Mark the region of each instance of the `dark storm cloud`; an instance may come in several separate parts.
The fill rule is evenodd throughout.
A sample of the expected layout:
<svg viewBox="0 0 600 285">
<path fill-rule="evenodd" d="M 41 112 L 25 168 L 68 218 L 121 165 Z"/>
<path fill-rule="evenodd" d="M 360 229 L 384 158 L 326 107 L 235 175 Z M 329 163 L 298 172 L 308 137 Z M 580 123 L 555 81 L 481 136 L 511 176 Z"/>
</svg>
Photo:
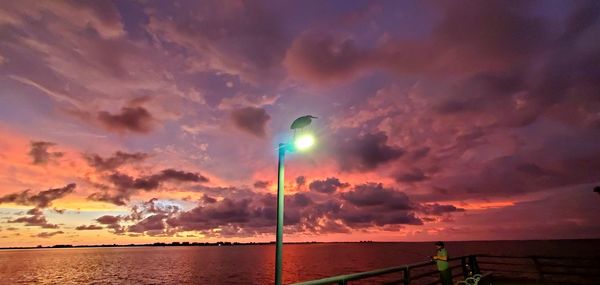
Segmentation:
<svg viewBox="0 0 600 285">
<path fill-rule="evenodd" d="M 168 224 L 173 227 L 179 227 L 185 230 L 208 230 L 222 225 L 231 224 L 244 224 L 249 222 L 252 218 L 256 221 L 258 221 L 257 217 L 253 217 L 252 211 L 250 204 L 251 200 L 247 199 L 243 199 L 235 201 L 228 198 L 206 206 L 198 206 L 188 211 L 182 213 L 178 216 L 169 220 Z"/>
<path fill-rule="evenodd" d="M 37 226 L 43 228 L 58 228 L 58 225 L 49 223 L 41 210 L 35 208 L 28 211 L 29 216 L 25 216 L 17 218 L 13 220 L 9 220 L 8 223 L 22 223 L 26 226 Z"/>
<path fill-rule="evenodd" d="M 43 209 L 51 206 L 53 201 L 60 199 L 72 193 L 75 191 L 76 183 L 72 183 L 60 188 L 54 188 L 38 192 L 37 194 L 31 194 L 29 189 L 18 193 L 10 194 L 0 197 L 0 204 L 5 203 L 13 203 L 21 205 L 33 206 L 35 207 L 27 211 L 27 216 L 23 216 L 7 222 L 11 223 L 23 223 L 25 226 L 38 227 L 49 229 L 54 229 L 58 228 L 58 225 L 50 223 L 48 221 L 44 215 Z"/>
<path fill-rule="evenodd" d="M 136 194 L 138 190 L 151 191 L 158 189 L 164 182 L 196 182 L 200 183 L 209 182 L 208 178 L 198 173 L 189 172 L 172 169 L 165 169 L 159 173 L 147 176 L 138 177 L 134 177 L 118 172 L 114 172 L 106 177 L 107 181 L 111 183 L 115 187 L 114 191 L 104 190 L 106 191 L 93 193 L 87 198 L 91 200 L 108 202 L 117 205 L 126 205 L 132 195 Z"/>
<path fill-rule="evenodd" d="M 89 164 L 93 167 L 99 171 L 115 170 L 117 168 L 125 164 L 131 163 L 135 163 L 143 161 L 149 156 L 148 154 L 139 152 L 133 153 L 129 153 L 120 151 L 116 151 L 112 156 L 105 158 L 102 157 L 97 154 L 86 154 L 85 157 Z"/>
<path fill-rule="evenodd" d="M 270 119 L 270 117 L 263 108 L 248 107 L 244 107 L 246 108 L 236 109 L 231 112 L 231 119 L 235 126 L 241 130 L 256 136 L 262 138 L 266 136 L 266 124 Z"/>
<path fill-rule="evenodd" d="M 436 26 L 434 33 L 434 41 L 440 43 L 439 48 L 449 47 L 456 48 L 461 59 L 472 61 L 478 60 L 487 62 L 509 64 L 540 51 L 548 42 L 548 34 L 545 28 L 542 18 L 531 13 L 533 1 L 521 1 L 512 5 L 506 5 L 505 1 L 495 0 L 483 2 L 460 1 L 452 4 L 440 2 L 444 14 L 443 18 Z"/>
<path fill-rule="evenodd" d="M 126 106 L 128 107 L 123 107 L 119 113 L 112 114 L 105 111 L 98 112 L 97 117 L 102 126 L 109 130 L 112 130 L 118 132 L 124 132 L 145 133 L 149 132 L 153 129 L 155 120 L 148 110 L 140 106 Z"/>
<path fill-rule="evenodd" d="M 217 200 L 215 198 L 211 197 L 208 195 L 204 194 L 201 199 L 202 202 L 210 204 L 217 202 Z"/>
<path fill-rule="evenodd" d="M 341 169 L 348 171 L 356 170 L 361 171 L 368 171 L 376 169 L 379 165 L 396 160 L 403 155 L 404 150 L 394 146 L 388 145 L 388 138 L 386 134 L 382 132 L 365 134 L 357 137 L 339 139 L 339 141 L 335 144 L 336 158 Z"/>
<path fill-rule="evenodd" d="M 298 186 L 302 186 L 305 185 L 306 181 L 306 177 L 304 176 L 299 176 L 297 177 L 296 177 L 295 181 Z"/>
<path fill-rule="evenodd" d="M 430 37 L 421 41 L 389 38 L 373 48 L 361 47 L 351 39 L 320 31 L 307 32 L 297 37 L 286 54 L 285 65 L 293 75 L 319 83 L 348 78 L 366 69 L 386 69 L 401 73 L 448 72 L 471 72 L 489 68 L 504 67 L 538 52 L 548 43 L 548 37 L 542 19 L 529 12 L 530 3 L 523 1 L 515 5 L 507 5 L 502 1 L 492 1 L 480 2 L 464 1 L 459 4 L 451 4 L 440 2 L 436 6 L 440 8 L 442 15 L 441 21 L 436 24 Z"/>
<path fill-rule="evenodd" d="M 162 182 L 168 181 L 191 182 L 208 182 L 209 179 L 197 173 L 188 172 L 172 169 L 165 169 L 159 173 L 148 176 L 145 176 L 137 178 L 124 174 L 116 172 L 108 176 L 108 180 L 117 187 L 123 189 L 136 189 L 149 191 L 158 188 Z"/>
<path fill-rule="evenodd" d="M 344 188 L 349 186 L 349 184 L 347 183 L 342 183 L 339 179 L 334 177 L 331 177 L 324 180 L 316 180 L 310 183 L 308 188 L 312 191 L 314 191 L 322 193 L 334 193 L 339 188 Z"/>
<path fill-rule="evenodd" d="M 504 101 L 516 92 L 522 89 L 524 79 L 519 74 L 511 73 L 504 74 L 494 73 L 479 73 L 464 81 L 452 90 L 450 98 L 440 103 L 437 107 L 437 111 L 442 114 L 448 114 L 470 112 L 476 112 L 485 108 L 490 109 L 499 108 L 498 104 Z"/>
<path fill-rule="evenodd" d="M 416 77 L 417 82 L 406 97 L 401 90 L 391 90 L 389 98 L 384 98 L 379 90 L 360 112 L 376 114 L 367 118 L 369 124 L 386 131 L 391 143 L 403 142 L 402 147 L 412 151 L 422 147 L 423 153 L 410 151 L 400 159 L 389 164 L 397 181 L 433 189 L 429 202 L 476 197 L 483 195 L 508 197 L 577 184 L 598 182 L 598 175 L 591 169 L 598 169 L 598 148 L 591 143 L 600 140 L 600 134 L 595 126 L 598 120 L 600 84 L 594 78 L 600 77 L 600 50 L 595 36 L 599 28 L 600 5 L 593 1 L 570 3 L 563 22 L 539 13 L 540 2 L 523 2 L 508 6 L 499 0 L 483 3 L 466 1 L 460 5 L 440 4 L 441 21 L 434 26 L 430 36 L 414 42 L 390 37 L 375 47 L 356 53 L 361 62 L 329 76 L 333 79 L 344 78 L 372 68 L 386 69 Z M 379 117 L 375 117 L 378 110 L 390 106 L 393 110 Z M 428 82 L 441 87 L 422 87 L 421 82 Z M 378 100 L 384 102 L 374 107 L 369 105 Z M 346 116 L 356 116 L 356 110 L 352 110 Z M 309 69 L 313 76 L 321 71 Z M 302 78 L 315 80 L 298 73 Z M 453 169 L 455 162 L 462 166 Z M 473 157 L 481 158 L 471 163 Z"/>
<path fill-rule="evenodd" d="M 108 225 L 115 224 L 121 221 L 121 217 L 117 216 L 108 215 L 104 215 L 96 219 L 97 222 L 104 225 Z"/>
<path fill-rule="evenodd" d="M 366 228 L 375 226 L 406 225 L 423 225 L 423 220 L 415 214 L 419 209 L 419 204 L 412 201 L 405 193 L 393 188 L 385 188 L 383 185 L 375 183 L 368 183 L 355 186 L 351 191 L 345 192 L 341 194 L 341 199 L 350 203 L 345 205 L 339 210 L 335 212 L 335 217 L 340 219 L 347 225 L 352 228 Z"/>
<path fill-rule="evenodd" d="M 426 147 L 422 147 L 415 150 L 410 153 L 410 159 L 413 161 L 417 161 L 422 159 L 426 157 L 429 153 L 431 149 L 432 148 Z"/>
<path fill-rule="evenodd" d="M 414 208 L 413 204 L 405 193 L 389 188 L 384 188 L 382 184 L 378 183 L 369 183 L 355 186 L 353 190 L 341 194 L 343 199 L 359 207 L 378 206 L 384 206 L 391 209 L 409 210 Z"/>
<path fill-rule="evenodd" d="M 115 193 L 111 193 L 107 191 L 103 191 L 105 192 L 96 192 L 91 194 L 86 198 L 93 201 L 98 201 L 110 203 L 120 206 L 126 206 L 129 201 L 130 196 L 132 195 L 132 191 L 119 191 Z"/>
<path fill-rule="evenodd" d="M 600 15 L 600 7 L 596 1 L 592 0 L 588 0 L 586 1 L 579 1 L 575 3 L 575 7 L 576 6 L 571 14 L 567 19 L 563 33 L 561 37 L 561 41 L 566 42 L 570 42 L 577 38 L 591 26 L 595 24 L 598 19 Z"/>
<path fill-rule="evenodd" d="M 396 176 L 396 181 L 401 182 L 409 183 L 413 183 L 423 181 L 429 179 L 421 169 L 413 169 L 413 170 L 406 172 L 404 172 Z"/>
<path fill-rule="evenodd" d="M 93 225 L 81 225 L 76 227 L 75 230 L 99 230 L 103 229 L 103 227 L 96 225 L 91 224 Z"/>
<path fill-rule="evenodd" d="M 65 154 L 62 152 L 50 152 L 49 149 L 57 144 L 49 142 L 41 141 L 32 141 L 30 150 L 29 154 L 33 160 L 33 164 L 45 164 L 55 158 L 60 158 Z"/>
<path fill-rule="evenodd" d="M 64 234 L 64 232 L 62 231 L 57 231 L 53 232 L 43 232 L 39 233 L 36 235 L 32 235 L 31 237 L 45 238 L 49 238 L 59 234 Z"/>
<path fill-rule="evenodd" d="M 157 198 L 153 198 L 140 204 L 134 205 L 131 209 L 130 214 L 125 216 L 115 216 L 107 215 L 97 218 L 96 221 L 101 224 L 106 225 L 106 228 L 111 229 L 112 233 L 120 235 L 128 232 L 138 234 L 143 233 L 152 236 L 162 236 L 167 235 L 168 226 L 166 221 L 180 212 L 179 206 L 160 202 Z M 134 222 L 130 225 L 121 225 L 120 222 Z"/>
<path fill-rule="evenodd" d="M 263 189 L 267 188 L 270 184 L 270 182 L 268 181 L 255 181 L 255 183 L 253 185 L 254 187 L 259 189 Z"/>
<path fill-rule="evenodd" d="M 152 233 L 162 233 L 166 228 L 165 219 L 169 216 L 164 214 L 155 214 L 149 216 L 145 218 L 133 225 L 129 226 L 127 230 L 128 232 L 139 233 L 150 232 L 150 235 L 155 235 Z"/>
<path fill-rule="evenodd" d="M 497 196 L 508 196 L 567 186 L 577 184 L 593 183 L 599 180 L 593 169 L 600 169 L 600 152 L 582 153 L 573 153 L 577 150 L 593 148 L 590 142 L 578 137 L 570 142 L 569 150 L 565 149 L 565 145 L 557 142 L 548 144 L 543 148 L 533 152 L 500 157 L 493 159 L 482 165 L 480 170 L 472 174 L 453 177 L 441 180 L 441 184 L 436 184 L 452 191 L 452 199 L 472 196 L 478 193 Z M 541 161 L 536 164 L 532 161 Z"/>
<path fill-rule="evenodd" d="M 173 180 L 185 182 L 209 182 L 208 178 L 200 174 L 172 169 L 164 169 L 160 174 L 151 176 L 150 180 L 155 177 L 160 180 Z"/>
<path fill-rule="evenodd" d="M 348 232 L 352 229 L 385 228 L 404 225 L 421 225 L 430 220 L 427 216 L 440 216 L 465 211 L 452 205 L 436 204 L 421 204 L 413 201 L 404 193 L 394 188 L 388 188 L 376 183 L 368 183 L 355 186 L 345 192 L 334 192 L 324 195 L 313 192 L 299 192 L 285 196 L 286 211 L 284 217 L 287 232 L 318 233 Z M 135 222 L 128 226 L 119 226 L 122 231 L 116 234 L 122 234 L 128 232 L 152 236 L 171 236 L 183 231 L 196 231 L 208 236 L 252 236 L 272 232 L 276 219 L 276 196 L 269 193 L 249 192 L 242 197 L 234 195 L 217 200 L 213 198 L 210 202 L 200 201 L 197 206 L 186 211 L 148 211 L 150 207 L 145 202 L 141 208 L 133 207 L 131 213 L 125 220 Z M 124 219 L 112 217 L 106 223 L 117 224 Z M 156 198 L 149 201 L 156 203 Z"/>
<path fill-rule="evenodd" d="M 457 212 L 464 212 L 465 210 L 466 209 L 459 208 L 453 205 L 447 205 L 435 203 L 434 204 L 422 205 L 419 209 L 424 213 L 430 215 L 438 216 L 450 213 Z"/>
<path fill-rule="evenodd" d="M 0 203 L 13 203 L 23 205 L 32 205 L 38 208 L 46 208 L 50 206 L 53 201 L 64 197 L 69 194 L 73 193 L 76 187 L 76 183 L 72 183 L 60 188 L 54 188 L 42 191 L 36 194 L 31 194 L 29 189 L 18 193 L 10 194 L 0 197 Z"/>
<path fill-rule="evenodd" d="M 120 216 L 106 215 L 104 215 L 96 219 L 96 220 L 99 224 L 106 225 L 106 228 L 111 229 L 111 232 L 115 234 L 123 234 L 125 231 L 124 227 L 120 225 L 120 222 L 124 219 Z"/>
<path fill-rule="evenodd" d="M 373 212 L 365 212 L 354 209 L 352 210 L 345 210 L 340 212 L 337 216 L 339 218 L 348 226 L 352 228 L 366 228 L 374 226 L 397 225 L 405 224 L 406 225 L 422 225 L 423 221 L 412 212 L 401 211 L 393 212 L 383 212 L 379 211 Z"/>
</svg>

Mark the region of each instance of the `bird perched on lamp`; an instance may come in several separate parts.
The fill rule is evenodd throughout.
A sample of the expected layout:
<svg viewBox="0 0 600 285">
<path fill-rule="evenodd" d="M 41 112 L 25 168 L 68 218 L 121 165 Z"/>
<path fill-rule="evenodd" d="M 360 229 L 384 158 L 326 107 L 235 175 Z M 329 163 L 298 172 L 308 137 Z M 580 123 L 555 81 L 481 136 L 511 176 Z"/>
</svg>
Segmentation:
<svg viewBox="0 0 600 285">
<path fill-rule="evenodd" d="M 311 124 L 312 120 L 313 119 L 317 119 L 317 117 L 310 115 L 307 115 L 300 117 L 293 121 L 290 128 L 294 130 L 303 128 Z"/>
</svg>

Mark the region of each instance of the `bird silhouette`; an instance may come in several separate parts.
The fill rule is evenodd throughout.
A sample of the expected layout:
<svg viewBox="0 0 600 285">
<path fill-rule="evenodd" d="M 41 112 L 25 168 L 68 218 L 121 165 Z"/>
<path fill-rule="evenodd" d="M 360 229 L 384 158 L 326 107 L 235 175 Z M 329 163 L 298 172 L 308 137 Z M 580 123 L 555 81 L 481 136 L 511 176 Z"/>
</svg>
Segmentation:
<svg viewBox="0 0 600 285">
<path fill-rule="evenodd" d="M 290 129 L 294 130 L 298 129 L 303 128 L 311 124 L 312 119 L 317 119 L 317 117 L 310 115 L 307 115 L 300 117 L 295 120 L 294 121 L 291 125 Z"/>
<path fill-rule="evenodd" d="M 596 193 L 600 194 L 600 186 L 596 186 L 593 191 Z"/>
</svg>

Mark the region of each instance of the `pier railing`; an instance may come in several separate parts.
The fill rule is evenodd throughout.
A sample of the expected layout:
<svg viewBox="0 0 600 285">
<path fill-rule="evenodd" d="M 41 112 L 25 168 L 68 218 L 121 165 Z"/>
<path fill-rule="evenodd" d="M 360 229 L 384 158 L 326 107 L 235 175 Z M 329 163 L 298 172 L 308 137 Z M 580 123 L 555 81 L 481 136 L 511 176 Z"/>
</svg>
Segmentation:
<svg viewBox="0 0 600 285">
<path fill-rule="evenodd" d="M 479 254 L 475 255 L 468 255 L 449 258 L 450 268 L 453 273 L 454 283 L 476 274 L 487 273 L 493 273 L 494 280 L 511 281 L 534 281 L 540 284 L 547 282 L 553 284 L 600 284 L 600 258 L 533 256 L 515 256 Z M 344 285 L 357 283 L 362 284 L 376 284 L 431 285 L 440 284 L 439 273 L 436 269 L 432 260 L 422 262 L 350 274 L 336 276 L 297 283 L 293 285 L 312 285 L 331 284 Z"/>
</svg>

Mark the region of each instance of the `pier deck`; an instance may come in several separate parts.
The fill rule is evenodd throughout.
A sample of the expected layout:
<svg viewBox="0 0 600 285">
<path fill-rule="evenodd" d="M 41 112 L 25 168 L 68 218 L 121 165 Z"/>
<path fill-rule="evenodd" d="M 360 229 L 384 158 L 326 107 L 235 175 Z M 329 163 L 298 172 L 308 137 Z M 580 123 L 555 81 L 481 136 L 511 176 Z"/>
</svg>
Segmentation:
<svg viewBox="0 0 600 285">
<path fill-rule="evenodd" d="M 477 254 L 450 258 L 449 260 L 455 283 L 477 274 L 491 273 L 488 280 L 492 280 L 494 285 L 577 285 L 600 284 L 600 269 L 599 258 L 536 256 L 508 256 Z M 343 285 L 352 284 L 391 284 L 414 285 L 433 285 L 440 284 L 438 274 L 433 261 L 425 261 L 417 263 L 398 266 L 351 274 L 330 277 L 297 283 L 293 285 L 310 285 L 333 284 Z M 485 285 L 491 282 L 483 280 L 478 284 Z"/>
</svg>

